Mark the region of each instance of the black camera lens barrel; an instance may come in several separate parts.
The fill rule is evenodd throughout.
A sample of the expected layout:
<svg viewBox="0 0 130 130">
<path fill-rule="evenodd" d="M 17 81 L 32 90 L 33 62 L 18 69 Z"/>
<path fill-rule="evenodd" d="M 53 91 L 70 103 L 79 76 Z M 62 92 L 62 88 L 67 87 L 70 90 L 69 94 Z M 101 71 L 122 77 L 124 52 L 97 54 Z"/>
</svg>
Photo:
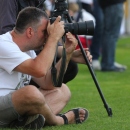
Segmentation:
<svg viewBox="0 0 130 130">
<path fill-rule="evenodd" d="M 65 23 L 65 30 L 66 34 L 67 32 L 71 32 L 72 34 L 81 35 L 93 35 L 94 33 L 94 24 L 92 20 L 83 22 L 69 23 Z"/>
</svg>

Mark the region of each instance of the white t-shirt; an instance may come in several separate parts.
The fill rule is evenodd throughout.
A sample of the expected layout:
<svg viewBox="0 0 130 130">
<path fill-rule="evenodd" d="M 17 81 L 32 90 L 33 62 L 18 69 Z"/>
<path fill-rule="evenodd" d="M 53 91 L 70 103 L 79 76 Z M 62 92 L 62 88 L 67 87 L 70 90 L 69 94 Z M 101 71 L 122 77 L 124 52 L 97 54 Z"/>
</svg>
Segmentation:
<svg viewBox="0 0 130 130">
<path fill-rule="evenodd" d="M 18 47 L 16 43 L 13 42 L 11 34 L 8 32 L 0 36 L 0 96 L 1 96 L 5 95 L 22 87 L 28 84 L 29 84 L 31 78 L 32 77 L 26 74 L 23 74 L 19 72 L 13 71 L 13 69 L 24 61 L 31 58 L 35 58 L 36 56 L 35 52 L 33 50 L 31 51 L 26 52 L 22 52 L 19 47 Z"/>
</svg>

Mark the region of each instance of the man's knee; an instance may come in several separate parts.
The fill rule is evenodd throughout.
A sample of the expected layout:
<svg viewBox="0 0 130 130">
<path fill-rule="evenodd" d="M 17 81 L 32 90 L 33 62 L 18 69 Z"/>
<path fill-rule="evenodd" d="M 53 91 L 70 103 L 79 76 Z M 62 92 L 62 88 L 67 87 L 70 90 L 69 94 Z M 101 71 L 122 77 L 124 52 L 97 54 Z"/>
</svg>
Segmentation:
<svg viewBox="0 0 130 130">
<path fill-rule="evenodd" d="M 17 110 L 22 114 L 26 112 L 26 111 L 31 109 L 31 106 L 34 110 L 36 106 L 37 110 L 39 106 L 39 108 L 43 105 L 44 105 L 45 102 L 44 97 L 41 93 L 35 86 L 30 85 L 25 87 L 24 87 L 16 91 L 12 94 L 12 101 L 14 105 L 14 106 L 16 109 Z"/>
<path fill-rule="evenodd" d="M 24 88 L 23 92 L 24 90 L 23 96 L 24 94 L 24 99 L 28 100 L 26 99 L 30 100 L 35 101 L 43 102 L 44 98 L 44 97 L 39 90 L 39 89 L 32 85 L 28 85 L 30 86 L 24 87 Z"/>
<path fill-rule="evenodd" d="M 71 93 L 70 90 L 66 84 L 62 84 L 61 90 L 62 92 L 63 97 L 65 98 L 67 102 L 69 101 L 71 97 Z"/>
</svg>

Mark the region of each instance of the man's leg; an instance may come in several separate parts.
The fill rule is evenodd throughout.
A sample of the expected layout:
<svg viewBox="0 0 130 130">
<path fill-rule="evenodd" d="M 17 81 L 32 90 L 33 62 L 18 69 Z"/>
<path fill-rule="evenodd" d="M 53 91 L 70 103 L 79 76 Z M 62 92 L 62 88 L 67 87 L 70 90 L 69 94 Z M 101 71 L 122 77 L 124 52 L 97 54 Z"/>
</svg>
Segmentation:
<svg viewBox="0 0 130 130">
<path fill-rule="evenodd" d="M 44 90 L 40 89 L 41 92 L 44 96 L 47 104 L 48 104 L 52 111 L 55 115 L 60 113 L 66 105 L 70 99 L 71 95 L 71 93 L 68 87 L 64 84 L 62 84 L 62 86 L 57 88 L 53 90 Z"/>
<path fill-rule="evenodd" d="M 119 36 L 120 28 L 123 16 L 123 3 L 118 3 L 120 4 L 116 4 L 108 7 L 104 9 L 104 30 L 103 34 L 102 49 L 102 58 L 101 62 L 102 70 L 109 70 L 107 71 L 112 70 L 116 67 L 114 65 L 115 59 L 116 43 L 117 41 Z"/>
<path fill-rule="evenodd" d="M 102 39 L 103 25 L 103 12 L 99 4 L 98 5 L 98 0 L 94 0 L 94 7 L 93 12 L 94 10 L 94 16 L 96 20 L 96 24 L 94 34 L 92 41 L 92 43 L 90 47 L 90 50 L 93 57 L 93 60 L 99 60 L 100 55 L 101 51 L 101 45 Z"/>
<path fill-rule="evenodd" d="M 103 12 L 98 2 L 98 0 L 94 0 L 93 3 L 94 1 L 93 5 L 94 3 L 93 7 L 94 6 L 93 8 L 94 16 L 96 20 L 96 23 L 94 33 L 92 40 L 92 43 L 90 47 L 90 50 L 93 57 L 92 64 L 94 70 L 101 70 L 101 67 L 99 59 L 100 58 L 101 50 L 102 35 L 103 29 Z"/>
<path fill-rule="evenodd" d="M 56 116 L 53 112 L 50 107 L 45 100 L 46 100 L 42 93 L 34 86 L 31 86 L 31 85 L 22 88 L 16 91 L 12 94 L 12 100 L 15 110 L 22 116 L 28 116 L 37 114 L 41 114 L 45 117 L 47 125 L 63 125 L 64 123 L 64 121 L 62 117 L 58 116 Z M 68 119 L 68 123 L 75 123 L 75 115 L 73 111 L 70 111 L 65 114 Z M 78 114 L 81 121 L 83 121 L 85 119 L 85 115 L 86 113 L 84 109 L 80 109 Z M 55 94 L 53 98 L 55 99 Z M 50 97 L 52 97 L 51 95 Z M 58 97 L 57 95 L 56 97 Z"/>
<path fill-rule="evenodd" d="M 39 89 L 42 93 L 44 96 L 47 103 L 50 107 L 55 115 L 61 112 L 68 102 L 71 96 L 71 94 L 69 88 L 63 83 L 61 87 L 57 87 L 56 89 L 52 90 L 45 90 Z M 70 66 L 67 69 L 67 70 L 64 77 L 63 82 L 65 82 L 65 83 L 70 81 L 71 80 L 77 75 L 78 71 L 78 67 L 76 63 L 72 61 L 71 61 L 68 66 Z M 32 79 L 30 84 L 32 84 L 36 86 L 38 88 L 39 88 L 41 87 L 37 84 L 36 84 Z"/>
<path fill-rule="evenodd" d="M 20 115 L 17 114 L 12 104 L 11 99 L 11 93 L 8 94 L 4 96 L 0 96 L 0 128 L 3 128 L 8 126 L 11 121 L 17 119 L 15 118 L 20 118 Z"/>
</svg>

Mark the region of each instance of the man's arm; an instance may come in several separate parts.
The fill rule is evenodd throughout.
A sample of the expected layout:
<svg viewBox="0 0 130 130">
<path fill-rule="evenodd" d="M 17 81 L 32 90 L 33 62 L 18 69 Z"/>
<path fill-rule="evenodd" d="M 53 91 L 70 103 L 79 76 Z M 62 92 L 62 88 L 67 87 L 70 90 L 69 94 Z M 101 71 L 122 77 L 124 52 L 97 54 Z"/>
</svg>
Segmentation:
<svg viewBox="0 0 130 130">
<path fill-rule="evenodd" d="M 66 51 L 66 70 L 68 65 L 68 64 L 71 58 L 72 54 L 75 49 L 77 45 L 77 41 L 75 37 L 70 33 L 67 33 L 66 36 L 66 41 L 65 45 Z M 45 89 L 43 90 L 48 89 L 46 90 L 51 89 L 55 88 L 54 87 L 51 81 L 51 70 L 49 70 L 47 74 L 45 74 L 47 75 L 41 78 L 33 78 L 33 80 L 42 88 L 40 89 Z M 57 71 L 57 74 L 59 74 L 61 64 L 61 60 L 63 59 L 60 59 L 57 63 L 55 67 L 56 67 Z"/>
<path fill-rule="evenodd" d="M 74 51 L 71 59 L 77 63 L 83 64 L 87 64 L 86 63 L 84 59 L 83 55 L 80 49 L 78 49 Z M 86 54 L 87 59 L 88 59 L 91 65 L 92 62 L 92 55 L 90 53 L 88 48 L 84 48 L 84 50 Z"/>
<path fill-rule="evenodd" d="M 71 60 L 77 63 L 83 64 L 87 64 L 86 63 L 82 54 L 81 50 L 79 49 L 75 50 L 74 50 L 72 55 Z M 88 48 L 84 48 L 84 50 L 88 59 L 91 64 L 92 61 L 92 54 L 91 56 Z M 58 46 L 58 57 L 61 57 L 63 48 L 63 46 Z"/>
</svg>

